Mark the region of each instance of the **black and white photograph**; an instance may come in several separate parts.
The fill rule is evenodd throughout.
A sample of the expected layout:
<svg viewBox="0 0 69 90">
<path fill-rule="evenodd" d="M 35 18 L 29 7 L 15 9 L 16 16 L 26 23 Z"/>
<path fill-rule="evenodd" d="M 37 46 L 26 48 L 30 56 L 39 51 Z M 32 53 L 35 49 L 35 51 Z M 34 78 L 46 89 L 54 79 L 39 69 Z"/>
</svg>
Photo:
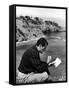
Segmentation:
<svg viewBox="0 0 69 90">
<path fill-rule="evenodd" d="M 66 8 L 56 7 L 44 7 L 30 6 L 32 7 L 26 6 L 16 6 L 16 31 L 15 29 L 16 37 L 16 84 L 35 84 L 45 83 L 66 82 L 67 80 L 67 49 L 67 30 L 66 25 L 67 21 L 66 12 Z"/>
</svg>

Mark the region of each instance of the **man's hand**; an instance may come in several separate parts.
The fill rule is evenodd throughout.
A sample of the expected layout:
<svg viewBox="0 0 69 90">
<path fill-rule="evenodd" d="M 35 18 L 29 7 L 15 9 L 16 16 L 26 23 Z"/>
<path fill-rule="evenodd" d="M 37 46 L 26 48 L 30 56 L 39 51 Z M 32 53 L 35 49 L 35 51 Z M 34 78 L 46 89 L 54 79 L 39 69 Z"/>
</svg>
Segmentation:
<svg viewBox="0 0 69 90">
<path fill-rule="evenodd" d="M 51 61 L 52 57 L 50 56 L 48 56 L 47 60 L 47 64 Z"/>
<path fill-rule="evenodd" d="M 52 57 L 48 56 L 49 58 L 47 59 L 49 59 L 47 63 L 48 63 L 49 66 L 53 65 L 55 62 L 54 62 L 56 59 L 56 57 Z"/>
<path fill-rule="evenodd" d="M 54 64 L 54 61 L 48 64 L 49 66 Z"/>
</svg>

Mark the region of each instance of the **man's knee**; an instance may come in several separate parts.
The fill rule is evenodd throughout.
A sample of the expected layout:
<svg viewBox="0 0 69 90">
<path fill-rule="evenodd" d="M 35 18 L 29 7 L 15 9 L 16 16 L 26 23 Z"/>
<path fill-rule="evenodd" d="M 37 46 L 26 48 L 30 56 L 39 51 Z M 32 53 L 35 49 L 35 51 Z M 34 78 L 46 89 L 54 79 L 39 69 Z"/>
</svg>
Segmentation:
<svg viewBox="0 0 69 90">
<path fill-rule="evenodd" d="M 46 79 L 48 78 L 48 73 L 47 72 L 43 72 L 43 78 Z"/>
</svg>

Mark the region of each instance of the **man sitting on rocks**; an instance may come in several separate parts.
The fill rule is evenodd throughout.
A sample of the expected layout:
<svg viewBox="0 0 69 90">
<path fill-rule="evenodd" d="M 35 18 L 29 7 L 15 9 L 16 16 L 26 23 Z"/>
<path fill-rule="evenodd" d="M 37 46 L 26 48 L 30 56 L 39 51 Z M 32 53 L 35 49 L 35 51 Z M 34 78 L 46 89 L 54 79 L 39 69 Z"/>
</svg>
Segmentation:
<svg viewBox="0 0 69 90">
<path fill-rule="evenodd" d="M 36 45 L 35 45 L 28 49 L 26 51 L 23 55 L 19 66 L 18 69 L 17 74 L 18 72 L 18 78 L 17 76 L 18 82 L 23 83 L 30 83 L 43 82 L 47 80 L 48 82 L 48 78 L 50 74 L 50 73 L 48 69 L 48 63 L 44 62 L 43 63 L 40 59 L 39 53 L 43 53 L 46 49 L 48 45 L 48 43 L 46 39 L 45 38 L 41 38 L 37 41 Z"/>
</svg>

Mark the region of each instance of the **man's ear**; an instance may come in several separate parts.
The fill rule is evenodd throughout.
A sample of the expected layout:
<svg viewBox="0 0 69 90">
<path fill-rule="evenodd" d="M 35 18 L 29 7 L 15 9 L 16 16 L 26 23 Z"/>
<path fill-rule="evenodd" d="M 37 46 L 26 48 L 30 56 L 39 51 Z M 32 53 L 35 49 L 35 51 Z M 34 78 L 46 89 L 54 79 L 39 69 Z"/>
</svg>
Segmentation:
<svg viewBox="0 0 69 90">
<path fill-rule="evenodd" d="M 39 45 L 40 50 L 42 47 L 42 45 Z"/>
<path fill-rule="evenodd" d="M 41 43 L 39 46 L 40 47 L 42 47 Z"/>
</svg>

